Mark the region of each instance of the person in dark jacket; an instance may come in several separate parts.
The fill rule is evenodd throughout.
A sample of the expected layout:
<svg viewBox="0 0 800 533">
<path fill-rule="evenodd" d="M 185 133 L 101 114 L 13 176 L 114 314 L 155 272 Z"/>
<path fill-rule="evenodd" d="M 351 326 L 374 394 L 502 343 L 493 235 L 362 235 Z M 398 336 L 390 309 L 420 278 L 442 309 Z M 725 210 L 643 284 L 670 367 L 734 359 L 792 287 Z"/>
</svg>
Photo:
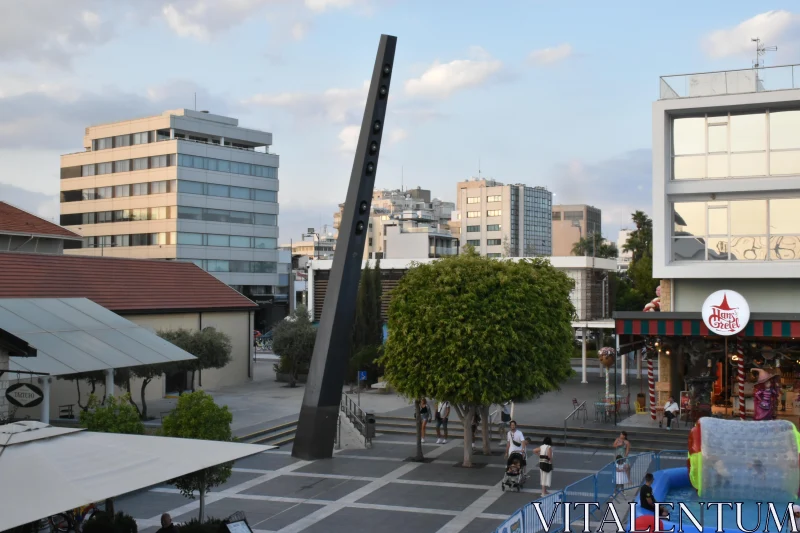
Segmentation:
<svg viewBox="0 0 800 533">
<path fill-rule="evenodd" d="M 167 513 L 163 513 L 161 517 L 161 523 L 162 527 L 156 533 L 177 533 L 179 529 L 172 522 L 171 516 Z"/>
</svg>

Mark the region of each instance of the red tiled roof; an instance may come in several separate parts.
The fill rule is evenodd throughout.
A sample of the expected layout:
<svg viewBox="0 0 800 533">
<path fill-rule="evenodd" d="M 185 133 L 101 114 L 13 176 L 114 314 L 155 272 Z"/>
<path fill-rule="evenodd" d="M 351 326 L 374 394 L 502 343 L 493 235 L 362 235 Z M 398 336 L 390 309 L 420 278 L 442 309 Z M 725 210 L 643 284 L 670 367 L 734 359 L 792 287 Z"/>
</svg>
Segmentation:
<svg viewBox="0 0 800 533">
<path fill-rule="evenodd" d="M 192 263 L 175 261 L 37 254 L 7 252 L 0 254 L 0 298 L 60 298 L 85 297 L 110 310 L 117 312 L 189 312 L 229 309 L 256 309 L 256 304 Z"/>
<path fill-rule="evenodd" d="M 0 233 L 62 237 L 68 239 L 80 239 L 80 235 L 4 202 L 0 201 Z"/>
</svg>

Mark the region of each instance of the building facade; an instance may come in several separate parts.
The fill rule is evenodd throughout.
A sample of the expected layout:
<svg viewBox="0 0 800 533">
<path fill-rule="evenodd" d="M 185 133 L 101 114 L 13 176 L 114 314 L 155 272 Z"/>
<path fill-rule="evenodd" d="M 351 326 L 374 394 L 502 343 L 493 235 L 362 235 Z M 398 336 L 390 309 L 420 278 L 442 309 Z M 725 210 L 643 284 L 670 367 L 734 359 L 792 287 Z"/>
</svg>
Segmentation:
<svg viewBox="0 0 800 533">
<path fill-rule="evenodd" d="M 85 151 L 61 156 L 61 225 L 84 236 L 83 246 L 67 249 L 70 254 L 191 261 L 243 294 L 262 303 L 257 322 L 270 324 L 286 315 L 288 310 L 289 264 L 281 261 L 277 248 L 278 230 L 278 155 L 269 153 L 272 133 L 239 127 L 238 119 L 184 109 L 165 111 L 160 115 L 88 127 L 84 139 Z"/>
<path fill-rule="evenodd" d="M 616 243 L 618 251 L 618 256 L 617 260 L 618 266 L 618 270 L 622 271 L 626 271 L 630 265 L 633 255 L 632 251 L 625 251 L 624 248 L 630 238 L 631 230 L 625 229 L 621 229 L 618 233 L 617 241 Z"/>
<path fill-rule="evenodd" d="M 452 225 L 459 230 L 460 246 L 470 245 L 482 255 L 490 257 L 527 257 L 552 255 L 552 230 L 551 225 L 552 193 L 543 187 L 530 187 L 522 184 L 506 185 L 491 179 L 474 179 L 457 183 L 457 212 L 454 217 L 458 222 Z"/>
<path fill-rule="evenodd" d="M 571 256 L 573 245 L 581 238 L 591 235 L 602 236 L 601 210 L 592 206 L 584 205 L 554 205 L 552 211 L 553 256 Z"/>
</svg>

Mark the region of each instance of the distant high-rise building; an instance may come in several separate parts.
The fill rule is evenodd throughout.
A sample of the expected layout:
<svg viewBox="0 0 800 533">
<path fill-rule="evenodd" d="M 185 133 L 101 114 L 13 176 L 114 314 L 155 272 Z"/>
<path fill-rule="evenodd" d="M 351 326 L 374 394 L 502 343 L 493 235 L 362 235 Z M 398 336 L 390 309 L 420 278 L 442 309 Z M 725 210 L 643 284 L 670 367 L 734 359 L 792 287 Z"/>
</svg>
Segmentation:
<svg viewBox="0 0 800 533">
<path fill-rule="evenodd" d="M 482 255 L 490 257 L 527 257 L 552 255 L 551 222 L 552 193 L 543 187 L 530 187 L 522 184 L 506 185 L 491 179 L 474 179 L 457 183 L 457 212 L 451 225 L 459 231 L 461 246 L 470 245 Z"/>
<path fill-rule="evenodd" d="M 624 247 L 630 238 L 631 230 L 625 229 L 621 229 L 618 234 L 616 245 L 618 249 L 618 257 L 617 261 L 618 265 L 618 270 L 627 270 L 632 259 L 632 251 L 624 251 Z"/>
<path fill-rule="evenodd" d="M 601 209 L 586 205 L 554 205 L 552 211 L 553 256 L 571 256 L 573 245 L 583 238 L 593 234 L 599 237 L 602 233 L 601 218 Z M 591 249 L 587 255 L 592 256 Z"/>
<path fill-rule="evenodd" d="M 263 328 L 286 315 L 288 308 L 290 254 L 278 251 L 278 155 L 269 153 L 272 133 L 239 127 L 238 119 L 179 108 L 154 116 L 87 127 L 84 137 L 85 151 L 61 156 L 61 225 L 84 236 L 84 243 L 65 243 L 66 253 L 76 254 L 191 261 L 262 306 L 256 317 L 257 327 Z"/>
</svg>

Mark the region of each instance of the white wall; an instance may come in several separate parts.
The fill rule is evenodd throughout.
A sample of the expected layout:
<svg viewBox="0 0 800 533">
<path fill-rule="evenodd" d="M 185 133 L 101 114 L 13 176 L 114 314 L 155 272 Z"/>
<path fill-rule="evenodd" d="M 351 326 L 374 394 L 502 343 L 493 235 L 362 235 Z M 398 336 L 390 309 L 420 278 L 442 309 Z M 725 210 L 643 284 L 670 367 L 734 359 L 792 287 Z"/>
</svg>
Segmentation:
<svg viewBox="0 0 800 533">
<path fill-rule="evenodd" d="M 684 279 L 673 280 L 673 292 L 674 312 L 692 312 L 699 313 L 706 298 L 715 291 L 726 289 L 738 292 L 747 300 L 751 313 L 797 313 L 800 299 L 800 279 L 698 279 L 694 280 Z"/>
</svg>

